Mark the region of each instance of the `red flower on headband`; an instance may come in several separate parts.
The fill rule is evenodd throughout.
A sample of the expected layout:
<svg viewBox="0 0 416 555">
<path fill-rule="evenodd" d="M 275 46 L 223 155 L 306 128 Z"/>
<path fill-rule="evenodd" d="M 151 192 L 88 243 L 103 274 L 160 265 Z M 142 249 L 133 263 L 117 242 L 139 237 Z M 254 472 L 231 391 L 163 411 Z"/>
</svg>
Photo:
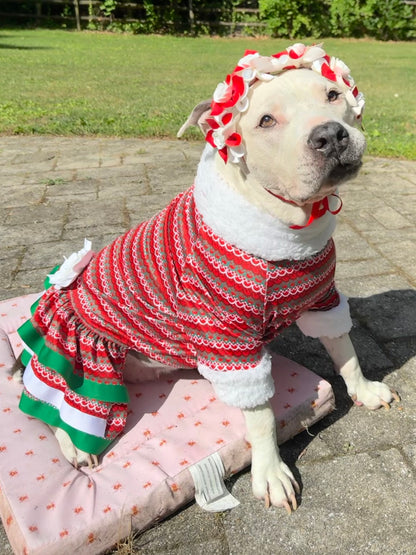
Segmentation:
<svg viewBox="0 0 416 555">
<path fill-rule="evenodd" d="M 206 141 L 212 146 L 217 149 L 222 159 L 226 162 L 228 161 L 228 148 L 234 149 L 238 147 L 242 144 L 242 138 L 240 134 L 235 132 L 232 133 L 225 139 L 224 134 L 219 126 L 215 130 L 211 128 L 208 132 L 206 136 Z"/>
<path fill-rule="evenodd" d="M 324 77 L 332 81 L 335 81 L 336 83 L 336 74 L 331 69 L 327 63 L 323 63 L 321 67 L 321 72 Z"/>
<path fill-rule="evenodd" d="M 214 94 L 214 99 L 211 105 L 211 115 L 214 116 L 220 115 L 225 109 L 233 107 L 239 100 L 244 93 L 245 87 L 244 79 L 240 76 L 234 73 L 227 76 L 224 83 L 219 84 Z"/>
<path fill-rule="evenodd" d="M 232 147 L 236 147 L 240 145 L 242 141 L 242 139 L 241 135 L 235 132 L 234 131 L 226 140 L 226 145 Z"/>
</svg>

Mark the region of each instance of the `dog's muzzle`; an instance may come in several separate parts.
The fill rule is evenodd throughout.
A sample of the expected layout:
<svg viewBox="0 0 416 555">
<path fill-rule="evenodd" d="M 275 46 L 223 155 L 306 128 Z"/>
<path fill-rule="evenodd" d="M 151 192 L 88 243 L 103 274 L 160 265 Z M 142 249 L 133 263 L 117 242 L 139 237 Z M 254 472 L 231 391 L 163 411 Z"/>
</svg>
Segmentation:
<svg viewBox="0 0 416 555">
<path fill-rule="evenodd" d="M 349 144 L 349 132 L 339 123 L 334 121 L 330 121 L 313 128 L 308 138 L 307 143 L 312 150 L 320 152 L 327 158 L 335 158 L 339 160 L 341 154 L 345 151 Z"/>
</svg>

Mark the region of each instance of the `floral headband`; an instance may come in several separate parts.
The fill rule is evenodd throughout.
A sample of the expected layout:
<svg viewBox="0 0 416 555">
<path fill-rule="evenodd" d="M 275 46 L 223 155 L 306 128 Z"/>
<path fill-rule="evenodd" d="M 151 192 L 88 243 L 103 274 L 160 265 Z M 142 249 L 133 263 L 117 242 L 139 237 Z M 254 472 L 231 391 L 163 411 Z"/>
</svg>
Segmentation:
<svg viewBox="0 0 416 555">
<path fill-rule="evenodd" d="M 235 130 L 241 114 L 247 110 L 249 105 L 248 90 L 257 80 L 270 81 L 277 75 L 287 70 L 301 68 L 307 68 L 315 71 L 330 80 L 335 82 L 344 90 L 346 99 L 356 116 L 358 122 L 361 118 L 365 102 L 363 94 L 359 93 L 348 67 L 338 58 L 328 56 L 320 45 L 308 46 L 297 43 L 283 51 L 271 56 L 262 56 L 256 51 L 247 50 L 232 74 L 226 76 L 226 80 L 216 87 L 211 105 L 211 110 L 206 122 L 210 128 L 206 135 L 206 140 L 216 149 L 226 164 L 230 155 L 232 162 L 237 163 L 246 154 L 241 135 Z"/>
</svg>

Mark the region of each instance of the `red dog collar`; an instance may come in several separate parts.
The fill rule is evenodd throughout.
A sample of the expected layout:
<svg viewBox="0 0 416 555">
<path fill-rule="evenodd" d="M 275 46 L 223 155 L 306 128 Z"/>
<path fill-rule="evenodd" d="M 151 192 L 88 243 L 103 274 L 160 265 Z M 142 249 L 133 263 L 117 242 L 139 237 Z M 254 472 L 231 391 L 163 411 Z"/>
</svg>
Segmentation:
<svg viewBox="0 0 416 555">
<path fill-rule="evenodd" d="M 292 229 L 296 230 L 305 228 L 312 224 L 316 220 L 324 216 L 328 210 L 331 214 L 336 215 L 341 211 L 343 205 L 342 200 L 337 194 L 333 193 L 332 194 L 312 204 L 312 208 L 310 217 L 308 221 L 305 225 L 301 226 L 294 225 L 288 226 Z M 329 197 L 331 196 L 336 197 L 339 202 L 339 206 L 335 210 L 331 210 L 329 204 Z M 272 195 L 282 201 L 290 204 L 294 206 L 299 206 L 295 202 L 285 198 L 270 191 L 266 189 Z"/>
<path fill-rule="evenodd" d="M 301 226 L 291 225 L 290 228 L 296 230 L 305 228 L 312 224 L 316 220 L 320 218 L 325 215 L 328 211 L 334 215 L 338 214 L 341 210 L 343 205 L 342 200 L 337 194 L 331 194 L 323 199 L 314 203 L 313 203 L 310 217 L 308 221 L 305 225 Z M 331 196 L 336 197 L 339 202 L 339 206 L 335 210 L 331 210 L 329 203 L 329 197 Z"/>
</svg>

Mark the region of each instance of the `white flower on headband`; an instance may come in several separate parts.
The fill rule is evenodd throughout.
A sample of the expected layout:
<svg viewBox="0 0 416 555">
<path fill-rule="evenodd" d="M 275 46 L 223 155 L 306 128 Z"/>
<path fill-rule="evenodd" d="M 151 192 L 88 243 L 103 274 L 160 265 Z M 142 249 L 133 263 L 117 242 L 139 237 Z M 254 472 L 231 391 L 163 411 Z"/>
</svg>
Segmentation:
<svg viewBox="0 0 416 555">
<path fill-rule="evenodd" d="M 228 83 L 223 82 L 218 84 L 215 91 L 214 90 L 213 98 L 214 102 L 221 103 L 229 99 L 229 85 L 226 84 Z"/>
<path fill-rule="evenodd" d="M 307 68 L 317 72 L 326 78 L 337 83 L 344 90 L 346 99 L 356 116 L 357 120 L 361 118 L 365 102 L 364 97 L 358 90 L 346 64 L 337 58 L 328 56 L 320 45 L 306 46 L 300 43 L 296 43 L 285 50 L 272 56 L 262 56 L 256 51 L 246 51 L 244 57 L 240 59 L 232 74 L 228 75 L 225 81 L 218 84 L 214 92 L 210 113 L 206 121 L 211 128 L 206 135 L 206 139 L 219 153 L 226 163 L 231 155 L 231 162 L 237 163 L 245 154 L 245 150 L 241 136 L 237 131 L 237 124 L 242 113 L 246 111 L 249 105 L 248 92 L 250 86 L 258 80 L 271 81 L 278 74 L 291 69 Z"/>
<path fill-rule="evenodd" d="M 249 88 L 250 82 L 235 72 L 227 76 L 226 80 L 218 85 L 214 93 L 210 116 L 207 120 L 208 125 L 212 128 L 207 133 L 206 139 L 213 147 L 217 149 L 225 161 L 229 160 L 227 155 L 231 154 L 233 162 L 237 163 L 245 153 L 242 141 L 241 135 L 236 132 L 236 116 L 243 112 L 247 109 L 249 104 L 247 96 Z"/>
<path fill-rule="evenodd" d="M 339 76 L 347 78 L 350 74 L 350 70 L 348 66 L 341 60 L 333 56 L 330 60 L 330 67 L 334 72 L 337 76 Z"/>
</svg>

